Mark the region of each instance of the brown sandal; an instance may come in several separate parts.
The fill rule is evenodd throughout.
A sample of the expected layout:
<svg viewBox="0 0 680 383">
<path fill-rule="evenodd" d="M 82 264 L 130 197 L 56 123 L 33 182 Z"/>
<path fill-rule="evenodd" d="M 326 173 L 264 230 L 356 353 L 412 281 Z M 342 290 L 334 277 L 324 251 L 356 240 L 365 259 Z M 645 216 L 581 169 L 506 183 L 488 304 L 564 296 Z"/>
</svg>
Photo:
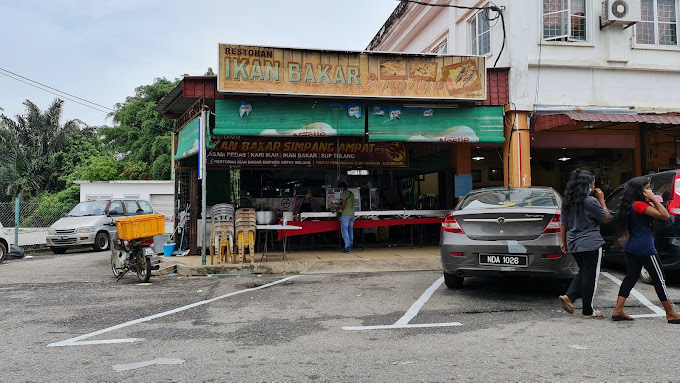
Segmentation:
<svg viewBox="0 0 680 383">
<path fill-rule="evenodd" d="M 605 318 L 605 316 L 603 312 L 598 311 L 594 311 L 593 314 L 589 315 L 583 315 L 582 317 L 586 319 L 601 319 Z"/>
<path fill-rule="evenodd" d="M 569 313 L 572 314 L 574 313 L 573 303 L 567 295 L 558 296 L 564 310 Z"/>
</svg>

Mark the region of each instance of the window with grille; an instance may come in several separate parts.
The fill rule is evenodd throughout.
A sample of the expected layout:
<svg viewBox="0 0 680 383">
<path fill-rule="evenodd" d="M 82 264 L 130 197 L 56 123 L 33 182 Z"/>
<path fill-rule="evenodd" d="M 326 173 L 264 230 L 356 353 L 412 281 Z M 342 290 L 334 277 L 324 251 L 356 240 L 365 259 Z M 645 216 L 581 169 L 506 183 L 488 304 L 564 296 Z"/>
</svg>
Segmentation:
<svg viewBox="0 0 680 383">
<path fill-rule="evenodd" d="M 543 0 L 543 34 L 542 39 L 546 41 L 565 41 L 584 42 L 588 41 L 587 28 L 588 18 L 591 16 L 586 12 L 588 0 Z"/>
<path fill-rule="evenodd" d="M 470 34 L 472 38 L 471 45 L 471 54 L 476 55 L 484 55 L 490 53 L 490 26 L 488 18 L 488 11 L 479 11 L 470 22 Z"/>
<path fill-rule="evenodd" d="M 639 44 L 645 44 L 663 46 L 678 46 L 677 7 L 677 0 L 641 0 L 641 20 L 636 25 L 636 42 Z"/>
</svg>

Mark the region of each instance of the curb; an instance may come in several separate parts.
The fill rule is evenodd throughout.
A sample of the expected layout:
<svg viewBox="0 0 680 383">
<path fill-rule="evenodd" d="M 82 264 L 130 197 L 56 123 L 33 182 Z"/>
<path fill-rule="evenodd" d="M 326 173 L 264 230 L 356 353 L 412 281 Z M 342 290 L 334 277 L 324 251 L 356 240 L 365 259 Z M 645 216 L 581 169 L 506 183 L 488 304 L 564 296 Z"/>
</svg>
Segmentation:
<svg viewBox="0 0 680 383">
<path fill-rule="evenodd" d="M 188 266 L 181 263 L 161 262 L 161 268 L 154 275 L 164 275 L 175 274 L 181 276 L 195 276 L 261 274 L 321 274 L 354 273 L 400 272 L 411 271 L 438 271 L 442 269 L 440 258 L 407 258 L 401 259 L 377 260 L 373 259 L 345 261 L 321 261 L 299 262 L 277 262 L 227 265 Z"/>
</svg>

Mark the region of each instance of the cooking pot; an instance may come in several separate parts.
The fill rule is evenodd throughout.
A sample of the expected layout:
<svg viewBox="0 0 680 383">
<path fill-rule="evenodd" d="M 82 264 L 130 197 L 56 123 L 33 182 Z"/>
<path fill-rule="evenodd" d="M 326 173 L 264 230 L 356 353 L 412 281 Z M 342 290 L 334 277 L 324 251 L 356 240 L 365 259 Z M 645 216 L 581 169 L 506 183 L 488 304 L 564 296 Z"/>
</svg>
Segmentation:
<svg viewBox="0 0 680 383">
<path fill-rule="evenodd" d="M 277 222 L 277 215 L 275 211 L 269 210 L 266 210 L 262 211 L 256 211 L 256 223 L 259 225 L 264 225 L 273 224 Z"/>
</svg>

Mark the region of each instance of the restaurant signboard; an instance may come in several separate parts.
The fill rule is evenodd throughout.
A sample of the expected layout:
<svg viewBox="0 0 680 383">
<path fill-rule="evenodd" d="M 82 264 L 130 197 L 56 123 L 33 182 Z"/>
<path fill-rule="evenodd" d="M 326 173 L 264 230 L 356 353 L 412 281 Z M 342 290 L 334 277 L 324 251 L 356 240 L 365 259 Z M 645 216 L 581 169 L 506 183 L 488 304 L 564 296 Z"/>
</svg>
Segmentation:
<svg viewBox="0 0 680 383">
<path fill-rule="evenodd" d="M 409 166 L 407 150 L 404 143 L 398 142 L 369 142 L 357 141 L 347 138 L 325 138 L 317 137 L 313 140 L 295 139 L 274 139 L 263 137 L 234 136 L 223 138 L 209 151 L 207 161 L 208 166 L 281 167 L 333 167 L 337 166 L 350 167 L 380 167 L 403 168 Z"/>
<path fill-rule="evenodd" d="M 486 70 L 484 57 L 474 56 L 445 56 L 430 54 L 394 54 L 386 52 L 353 52 L 299 49 L 219 44 L 219 60 L 218 91 L 225 93 L 248 94 L 391 98 L 422 100 L 484 100 L 486 96 Z"/>
</svg>

